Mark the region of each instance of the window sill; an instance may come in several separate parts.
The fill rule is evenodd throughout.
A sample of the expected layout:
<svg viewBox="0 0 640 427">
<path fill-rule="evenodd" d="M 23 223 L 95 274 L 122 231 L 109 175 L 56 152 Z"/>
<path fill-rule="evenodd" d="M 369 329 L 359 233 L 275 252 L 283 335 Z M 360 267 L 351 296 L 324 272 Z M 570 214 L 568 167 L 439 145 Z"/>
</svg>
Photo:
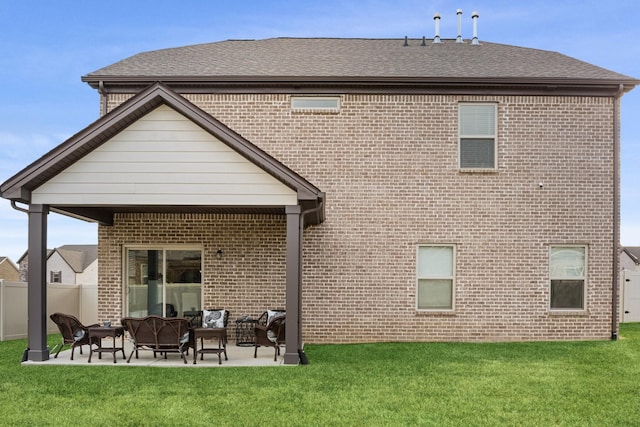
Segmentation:
<svg viewBox="0 0 640 427">
<path fill-rule="evenodd" d="M 337 109 L 295 109 L 290 112 L 294 115 L 338 115 L 341 111 Z"/>
<path fill-rule="evenodd" d="M 589 313 L 587 309 L 555 309 L 550 309 L 547 313 L 551 316 L 585 316 L 589 315 Z"/>
<path fill-rule="evenodd" d="M 455 310 L 448 310 L 443 309 L 439 310 L 416 310 L 415 313 L 416 316 L 435 316 L 444 317 L 448 316 L 453 317 L 457 316 L 457 314 Z"/>
<path fill-rule="evenodd" d="M 472 169 L 470 168 L 460 168 L 459 167 L 458 172 L 466 174 L 497 174 L 499 169 L 483 168 Z"/>
</svg>

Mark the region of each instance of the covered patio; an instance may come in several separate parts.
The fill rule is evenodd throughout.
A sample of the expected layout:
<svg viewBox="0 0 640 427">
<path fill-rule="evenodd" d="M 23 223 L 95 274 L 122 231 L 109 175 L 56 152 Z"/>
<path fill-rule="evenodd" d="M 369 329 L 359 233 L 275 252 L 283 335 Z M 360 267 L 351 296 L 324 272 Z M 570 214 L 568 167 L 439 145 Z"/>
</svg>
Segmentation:
<svg viewBox="0 0 640 427">
<path fill-rule="evenodd" d="M 46 341 L 46 287 L 47 215 L 52 212 L 99 223 L 101 227 L 113 227 L 115 216 L 134 214 L 264 215 L 282 217 L 284 221 L 286 251 L 284 271 L 285 307 L 287 313 L 286 346 L 281 363 L 298 365 L 303 349 L 301 322 L 302 239 L 305 227 L 319 224 L 324 221 L 324 193 L 298 174 L 166 86 L 156 83 L 135 96 L 72 137 L 2 184 L 0 194 L 16 208 L 27 213 L 29 218 L 28 337 L 28 362 L 61 363 L 56 359 L 51 359 Z M 99 267 L 99 301 L 106 301 L 108 295 L 100 286 L 104 283 L 115 283 L 124 295 L 123 277 L 102 274 L 108 269 Z M 110 310 L 105 312 L 112 320 L 127 314 L 123 296 L 109 300 Z M 117 267 L 122 271 L 125 255 L 121 247 Z M 119 308 L 112 303 L 120 297 Z"/>
<path fill-rule="evenodd" d="M 86 345 L 81 355 L 77 347 L 71 361 L 71 350 L 65 349 L 59 353 L 57 358 L 51 357 L 46 364 L 58 365 L 83 366 L 143 367 L 176 368 L 214 368 L 237 367 L 273 367 L 285 365 L 284 360 L 284 348 L 281 349 L 281 356 L 274 362 L 274 350 L 271 348 L 259 347 L 256 358 L 254 358 L 254 347 L 242 347 L 230 343 L 227 347 L 228 361 L 222 355 L 222 361 L 220 365 L 216 354 L 205 354 L 202 361 L 198 355 L 196 364 L 193 363 L 193 351 L 188 352 L 186 365 L 178 353 L 169 353 L 166 359 L 161 355 L 154 356 L 151 351 L 140 351 L 137 359 L 134 354 L 129 363 L 122 357 L 122 353 L 118 353 L 116 364 L 111 354 L 103 354 L 101 359 L 94 353 L 90 363 L 88 362 L 89 356 L 89 351 Z M 125 338 L 125 355 L 128 359 L 132 349 L 131 342 Z M 38 362 L 30 360 L 23 362 L 23 366 L 38 365 Z"/>
</svg>

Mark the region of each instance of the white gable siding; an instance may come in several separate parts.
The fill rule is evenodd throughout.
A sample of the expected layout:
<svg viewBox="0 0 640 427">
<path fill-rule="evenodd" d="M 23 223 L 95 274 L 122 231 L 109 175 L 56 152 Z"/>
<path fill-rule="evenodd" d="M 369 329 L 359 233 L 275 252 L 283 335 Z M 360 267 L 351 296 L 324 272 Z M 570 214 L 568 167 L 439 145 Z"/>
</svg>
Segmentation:
<svg viewBox="0 0 640 427">
<path fill-rule="evenodd" d="M 98 148 L 32 192 L 32 204 L 70 204 L 197 205 L 263 205 L 276 206 L 297 204 L 296 193 L 189 120 L 167 106 L 161 106 L 133 124 Z"/>
</svg>

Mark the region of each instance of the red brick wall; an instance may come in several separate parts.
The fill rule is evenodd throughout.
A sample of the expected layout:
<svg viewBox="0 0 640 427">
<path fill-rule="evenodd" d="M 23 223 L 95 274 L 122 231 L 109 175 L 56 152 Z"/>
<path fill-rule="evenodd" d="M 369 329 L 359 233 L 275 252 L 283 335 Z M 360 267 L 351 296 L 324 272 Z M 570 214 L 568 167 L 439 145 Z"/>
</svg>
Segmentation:
<svg viewBox="0 0 640 427">
<path fill-rule="evenodd" d="M 242 314 L 259 315 L 268 307 L 284 307 L 284 287 L 279 284 L 284 281 L 285 241 L 286 237 L 285 220 L 278 216 L 242 215 L 168 214 L 117 214 L 114 226 L 99 228 L 99 239 L 101 244 L 99 249 L 100 279 L 99 307 L 104 318 L 120 318 L 122 310 L 122 266 L 125 245 L 131 246 L 188 244 L 203 247 L 202 277 L 203 281 L 203 304 L 204 308 L 225 307 L 231 311 L 232 319 Z M 224 251 L 221 259 L 215 258 L 218 248 Z"/>
<path fill-rule="evenodd" d="M 504 97 L 343 95 L 339 114 L 291 113 L 288 95 L 190 95 L 186 97 L 327 193 L 326 223 L 304 230 L 303 337 L 306 342 L 605 339 L 610 336 L 613 235 L 613 99 L 607 98 L 509 96 Z M 114 317 L 122 307 L 121 245 L 132 243 L 202 243 L 205 248 L 205 301 L 231 308 L 233 320 L 242 313 L 257 314 L 268 306 L 284 306 L 284 218 L 273 217 L 117 215 L 115 227 L 100 227 L 100 317 Z M 498 102 L 498 171 L 486 173 L 460 172 L 457 167 L 457 104 L 461 101 Z M 416 312 L 416 245 L 423 243 L 455 244 L 457 249 L 455 311 L 450 313 Z M 581 244 L 588 245 L 587 310 L 576 313 L 549 312 L 548 248 L 550 244 Z M 214 254 L 218 247 L 225 249 L 224 268 L 217 266 Z"/>
</svg>

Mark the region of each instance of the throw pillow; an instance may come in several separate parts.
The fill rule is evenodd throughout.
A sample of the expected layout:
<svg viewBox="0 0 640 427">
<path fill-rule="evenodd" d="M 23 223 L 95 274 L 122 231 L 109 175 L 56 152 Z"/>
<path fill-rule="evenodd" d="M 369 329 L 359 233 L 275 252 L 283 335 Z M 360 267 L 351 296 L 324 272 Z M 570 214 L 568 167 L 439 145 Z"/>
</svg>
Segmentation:
<svg viewBox="0 0 640 427">
<path fill-rule="evenodd" d="M 203 315 L 202 319 L 203 327 L 212 328 L 224 328 L 224 318 L 225 310 L 219 310 L 213 311 L 207 310 L 203 310 Z"/>
</svg>

